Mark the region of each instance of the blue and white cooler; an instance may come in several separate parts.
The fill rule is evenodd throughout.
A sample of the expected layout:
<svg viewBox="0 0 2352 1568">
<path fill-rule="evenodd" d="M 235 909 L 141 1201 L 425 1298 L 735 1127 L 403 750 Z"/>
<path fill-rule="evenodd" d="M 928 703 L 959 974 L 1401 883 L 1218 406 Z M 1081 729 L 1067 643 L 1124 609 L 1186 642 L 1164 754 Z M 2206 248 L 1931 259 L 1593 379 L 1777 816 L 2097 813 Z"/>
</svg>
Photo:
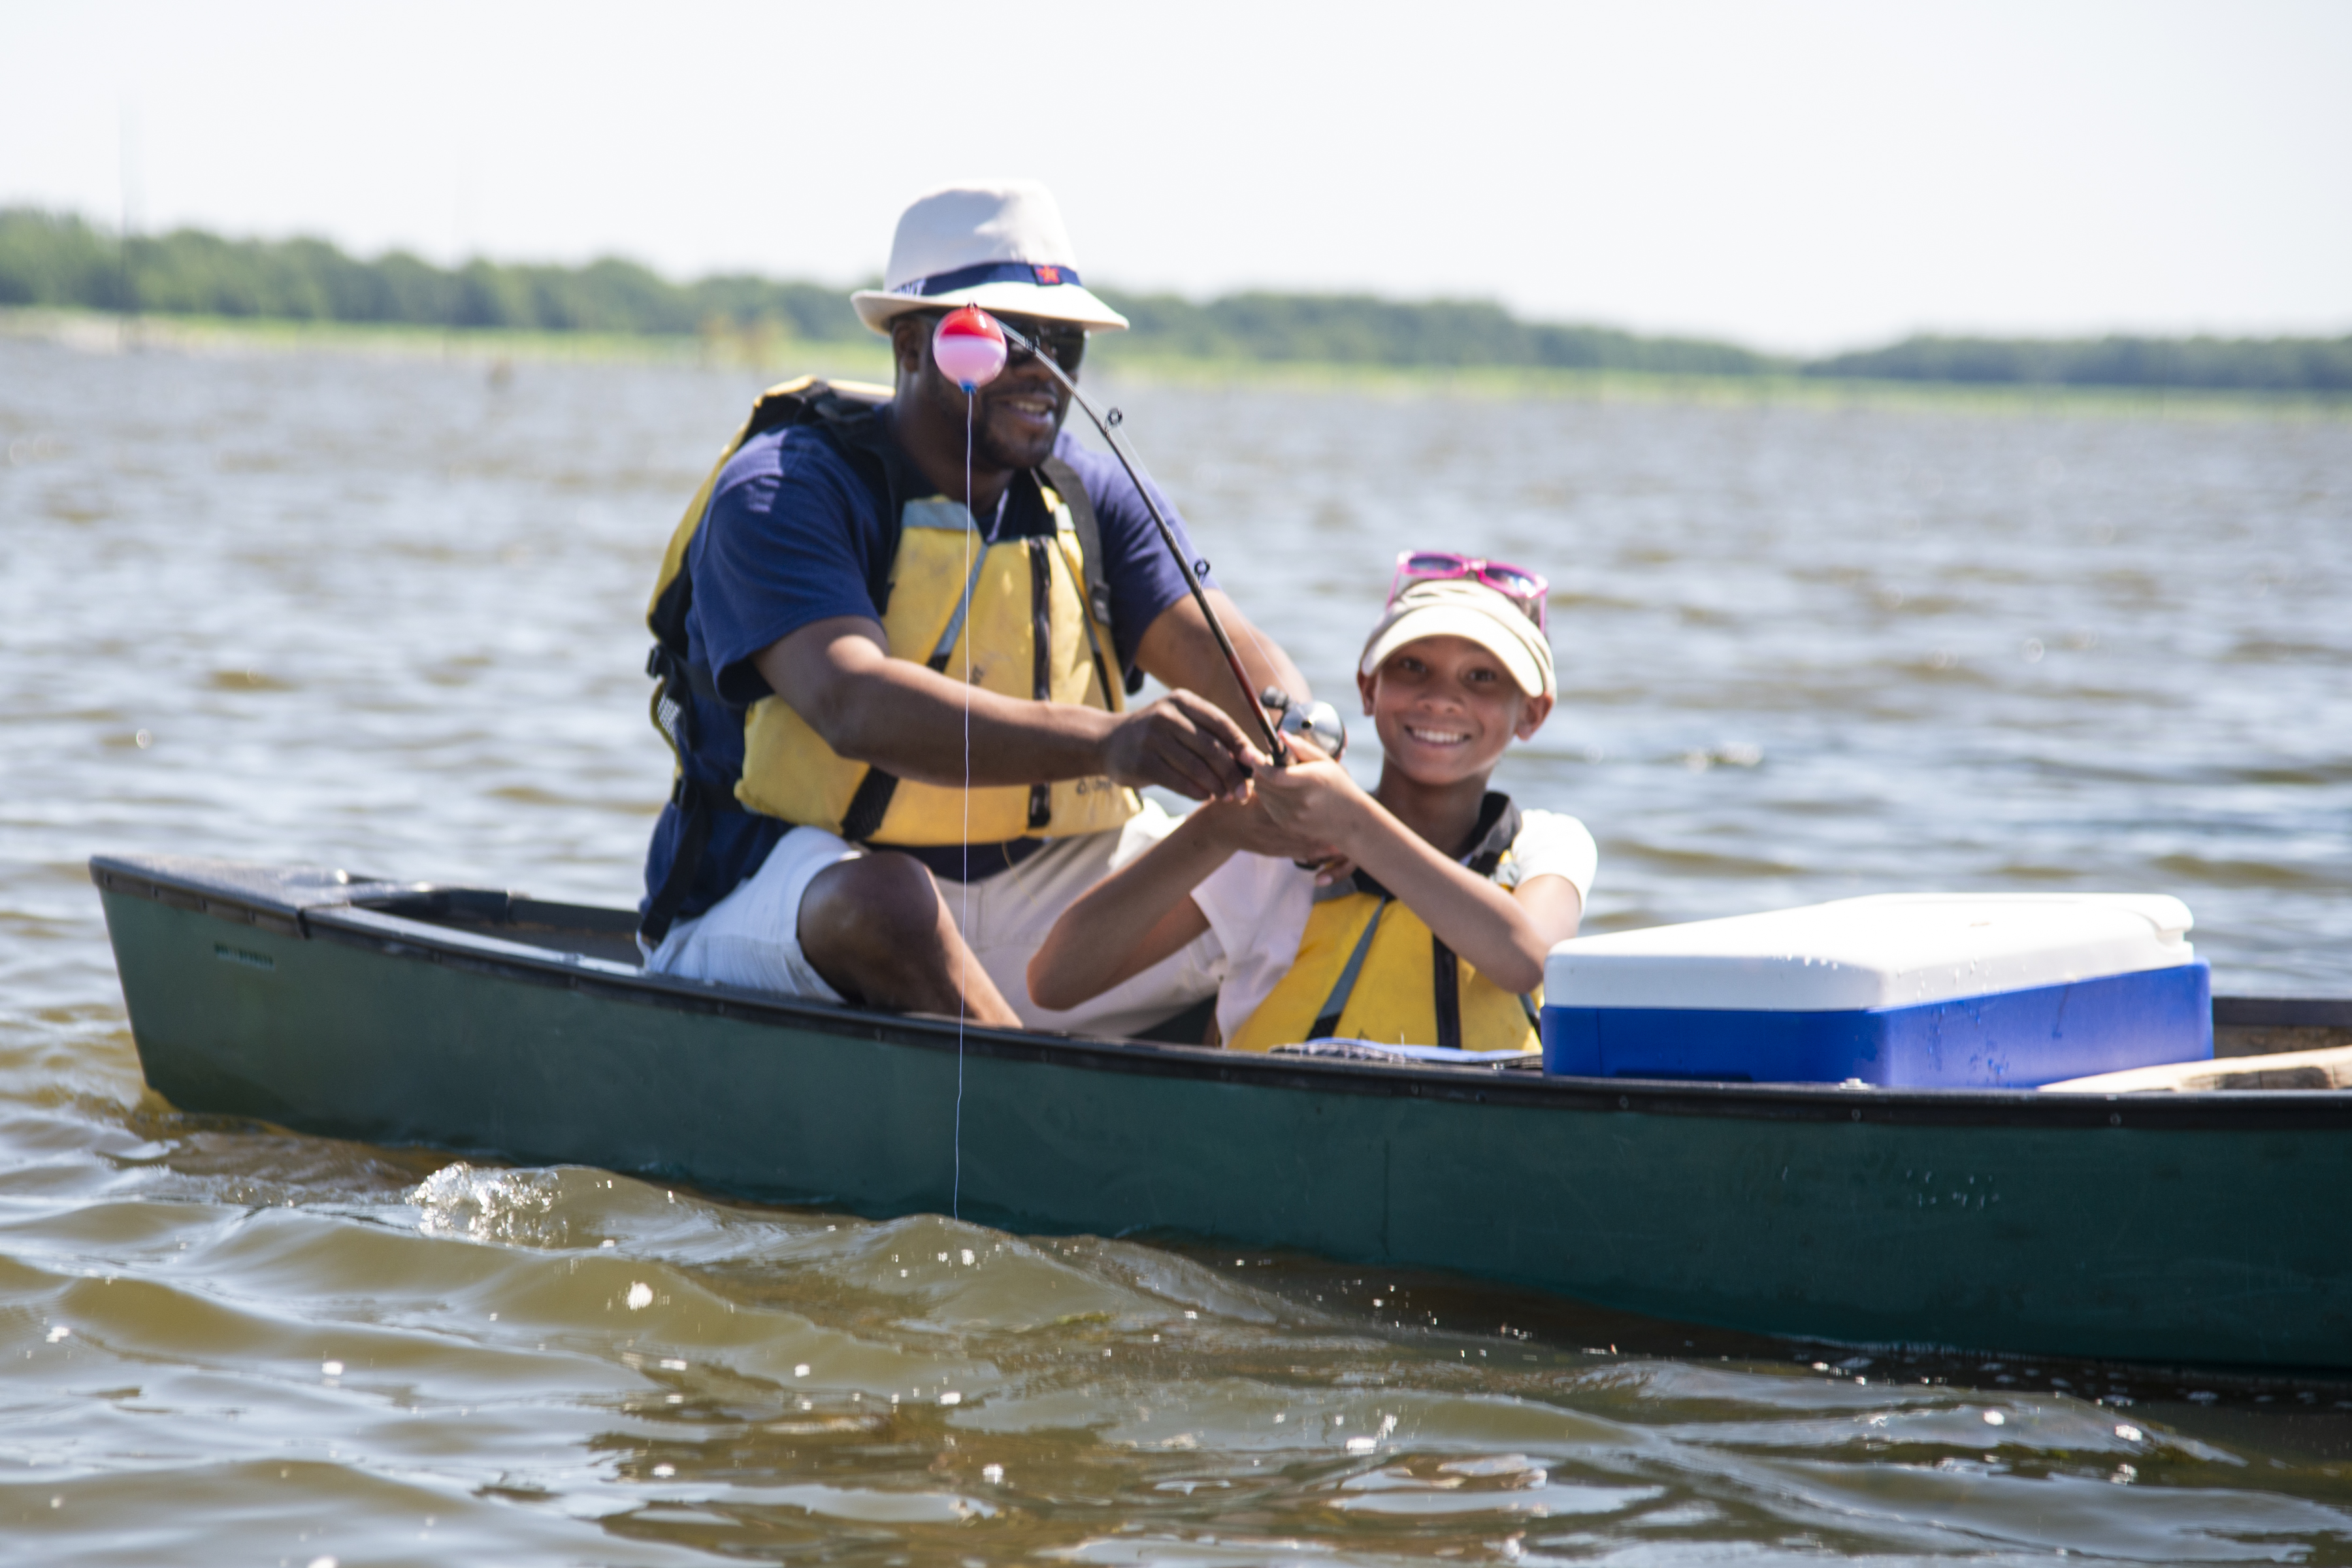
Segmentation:
<svg viewBox="0 0 2352 1568">
<path fill-rule="evenodd" d="M 1777 911 L 1574 939 L 1556 946 L 1548 958 L 1541 1029 L 1544 1071 L 1559 1075 L 1751 1081 L 1861 1082 L 1888 1088 L 2026 1088 L 2121 1068 L 2211 1058 L 2210 970 L 2186 939 L 2192 917 L 2180 900 L 2161 895 L 1931 894 L 1874 895 Z"/>
</svg>

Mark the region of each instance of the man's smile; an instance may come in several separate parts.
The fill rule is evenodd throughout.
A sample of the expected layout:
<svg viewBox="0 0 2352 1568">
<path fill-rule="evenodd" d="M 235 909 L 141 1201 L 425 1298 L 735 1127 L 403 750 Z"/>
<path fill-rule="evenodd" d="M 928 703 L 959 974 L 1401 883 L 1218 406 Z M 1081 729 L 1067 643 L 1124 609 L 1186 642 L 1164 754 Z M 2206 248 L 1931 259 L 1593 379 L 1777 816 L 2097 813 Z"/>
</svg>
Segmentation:
<svg viewBox="0 0 2352 1568">
<path fill-rule="evenodd" d="M 1048 429 L 1056 422 L 1059 412 L 1057 401 L 1049 392 L 1042 391 L 1003 394 L 992 401 L 995 408 L 1041 430 Z"/>
<path fill-rule="evenodd" d="M 1450 746 L 1466 743 L 1471 737 L 1467 731 L 1438 729 L 1408 723 L 1401 725 L 1403 733 L 1410 738 L 1423 744 L 1437 746 Z"/>
</svg>

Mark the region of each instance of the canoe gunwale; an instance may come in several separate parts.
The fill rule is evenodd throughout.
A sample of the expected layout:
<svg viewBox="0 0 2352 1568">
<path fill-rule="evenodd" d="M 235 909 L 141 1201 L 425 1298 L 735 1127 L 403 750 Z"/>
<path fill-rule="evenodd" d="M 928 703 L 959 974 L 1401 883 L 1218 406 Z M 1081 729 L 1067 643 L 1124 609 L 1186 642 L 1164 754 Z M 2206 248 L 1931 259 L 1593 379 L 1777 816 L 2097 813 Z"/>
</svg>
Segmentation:
<svg viewBox="0 0 2352 1568">
<path fill-rule="evenodd" d="M 444 899 L 578 914 L 599 929 L 610 927 L 620 911 L 539 901 L 484 889 L 344 879 L 336 873 L 286 874 L 273 888 L 268 868 L 167 857 L 93 856 L 89 868 L 100 892 L 148 900 L 294 939 L 317 940 L 607 1000 L 913 1047 L 1123 1074 L 1220 1081 L 1307 1093 L 1454 1100 L 1584 1112 L 1906 1125 L 2162 1130 L 2352 1130 L 2352 1090 L 2262 1089 L 2098 1095 L 2048 1094 L 2031 1089 L 1891 1089 L 1869 1086 L 1550 1077 L 1495 1068 L 1273 1057 L 1207 1047 L 958 1025 L 952 1018 L 885 1013 L 650 973 L 619 963 L 510 942 L 368 906 Z M 2329 999 L 2217 998 L 2216 1006 L 2255 1005 L 2250 1023 L 2336 1023 L 2350 1005 Z"/>
</svg>

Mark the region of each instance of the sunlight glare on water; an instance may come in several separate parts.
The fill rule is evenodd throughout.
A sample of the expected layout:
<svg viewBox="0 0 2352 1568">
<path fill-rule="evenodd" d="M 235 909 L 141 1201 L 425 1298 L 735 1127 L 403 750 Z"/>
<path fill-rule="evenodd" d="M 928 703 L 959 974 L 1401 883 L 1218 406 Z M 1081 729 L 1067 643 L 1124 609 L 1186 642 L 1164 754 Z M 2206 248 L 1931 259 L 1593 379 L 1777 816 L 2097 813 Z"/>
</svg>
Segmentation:
<svg viewBox="0 0 2352 1568">
<path fill-rule="evenodd" d="M 13 1558 L 47 1563 L 1132 1563 L 1929 1560 L 2344 1561 L 2352 1549 L 2352 1386 L 2227 1383 L 2126 1369 L 1793 1347 L 1631 1320 L 1447 1279 L 1129 1238 L 1013 1237 L 930 1215 L 887 1220 L 750 1204 L 600 1169 L 520 1170 L 177 1114 L 143 1091 L 85 859 L 97 850 L 293 860 L 626 904 L 667 762 L 646 721 L 642 608 L 661 544 L 753 384 L 693 369 L 273 356 L 101 355 L 0 339 L 0 1528 Z M 2352 426 L 2336 418 L 1654 401 L 1510 401 L 1125 385 L 1128 425 L 1233 594 L 1337 696 L 1402 547 L 1435 545 L 1523 562 L 1551 576 L 1562 707 L 1502 779 L 1521 800 L 1577 812 L 1601 843 L 1599 929 L 1919 887 L 2164 890 L 2188 900 L 2220 991 L 2345 994 L 2352 887 Z"/>
</svg>

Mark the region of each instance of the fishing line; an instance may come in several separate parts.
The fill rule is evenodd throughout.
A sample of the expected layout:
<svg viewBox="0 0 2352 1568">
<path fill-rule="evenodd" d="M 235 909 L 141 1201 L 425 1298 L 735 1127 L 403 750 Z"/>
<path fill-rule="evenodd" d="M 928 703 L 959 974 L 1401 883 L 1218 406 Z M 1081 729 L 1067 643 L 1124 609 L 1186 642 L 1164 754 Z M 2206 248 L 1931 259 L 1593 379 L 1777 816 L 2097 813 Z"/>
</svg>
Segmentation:
<svg viewBox="0 0 2352 1568">
<path fill-rule="evenodd" d="M 963 640 L 963 742 L 964 784 L 961 835 L 962 884 L 960 897 L 959 962 L 960 991 L 957 1021 L 957 1083 L 953 1121 L 951 1217 L 960 1219 L 961 1109 L 965 1084 L 965 1039 L 974 955 L 971 941 L 970 818 L 972 767 L 971 732 L 973 628 L 969 613 L 977 585 L 973 577 L 974 535 L 981 532 L 973 500 L 972 479 L 977 388 L 1001 374 L 1007 358 L 1003 337 L 993 319 L 970 306 L 950 312 L 937 324 L 931 342 L 934 367 L 965 393 L 966 401 L 966 448 L 964 458 L 964 569 L 961 637 Z M 995 517 L 981 545 L 992 548 L 1010 496 L 1009 487 L 1000 500 Z"/>
<path fill-rule="evenodd" d="M 961 964 L 957 1042 L 957 1085 L 953 1122 L 953 1169 L 951 1189 L 951 1218 L 960 1219 L 961 1157 L 961 1120 L 965 1072 L 964 1035 L 969 1005 L 970 921 L 971 889 L 969 829 L 971 780 L 971 626 L 967 614 L 964 626 L 963 736 L 964 786 L 961 802 L 961 853 L 962 876 L 958 938 L 967 960 Z M 979 528 L 973 504 L 971 476 L 976 390 L 969 384 L 964 387 L 967 403 L 967 435 L 964 470 L 967 528 L 964 532 L 964 592 L 968 598 L 971 593 L 973 535 Z"/>
<path fill-rule="evenodd" d="M 1271 672 L 1276 667 L 1266 647 L 1248 621 L 1244 620 L 1243 624 L 1244 635 L 1252 643 L 1254 648 L 1259 655 L 1263 668 Z M 1260 697 L 1262 705 L 1265 700 L 1263 692 Z"/>
</svg>

